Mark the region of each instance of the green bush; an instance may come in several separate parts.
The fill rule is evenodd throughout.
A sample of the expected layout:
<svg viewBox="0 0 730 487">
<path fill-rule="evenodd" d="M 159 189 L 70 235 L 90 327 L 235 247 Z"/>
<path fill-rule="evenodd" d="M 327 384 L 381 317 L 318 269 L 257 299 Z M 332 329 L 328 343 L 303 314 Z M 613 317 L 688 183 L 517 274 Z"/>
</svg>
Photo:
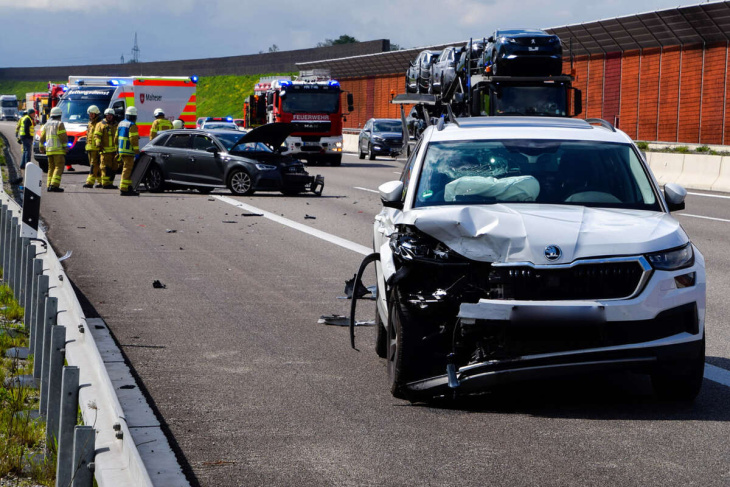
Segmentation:
<svg viewBox="0 0 730 487">
<path fill-rule="evenodd" d="M 685 154 L 690 152 L 690 151 L 689 147 L 685 146 L 679 146 L 674 148 L 673 147 L 673 151 L 679 153 Z"/>
<path fill-rule="evenodd" d="M 710 151 L 710 147 L 703 145 L 704 146 L 697 147 L 695 150 L 696 152 L 701 153 L 709 153 Z"/>
<path fill-rule="evenodd" d="M 640 141 L 638 142 L 636 142 L 637 147 L 642 151 L 647 151 L 649 148 L 649 144 L 648 142 Z"/>
</svg>

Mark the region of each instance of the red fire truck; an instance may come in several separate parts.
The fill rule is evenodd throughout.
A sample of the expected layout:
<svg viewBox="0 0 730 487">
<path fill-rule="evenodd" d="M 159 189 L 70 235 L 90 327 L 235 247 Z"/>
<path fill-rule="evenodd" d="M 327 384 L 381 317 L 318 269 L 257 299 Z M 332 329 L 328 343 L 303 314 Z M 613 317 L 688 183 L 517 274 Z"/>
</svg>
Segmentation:
<svg viewBox="0 0 730 487">
<path fill-rule="evenodd" d="M 293 80 L 289 77 L 271 77 L 263 78 L 254 86 L 254 94 L 246 98 L 243 109 L 245 129 L 268 123 L 283 122 L 297 124 L 297 130 L 286 139 L 287 153 L 311 163 L 329 163 L 336 166 L 341 164 L 343 140 L 342 136 L 343 114 L 341 103 L 341 88 L 338 81 L 331 79 L 328 72 L 323 70 L 301 71 L 300 76 Z M 348 114 L 353 110 L 353 96 L 348 92 L 347 97 Z"/>
</svg>

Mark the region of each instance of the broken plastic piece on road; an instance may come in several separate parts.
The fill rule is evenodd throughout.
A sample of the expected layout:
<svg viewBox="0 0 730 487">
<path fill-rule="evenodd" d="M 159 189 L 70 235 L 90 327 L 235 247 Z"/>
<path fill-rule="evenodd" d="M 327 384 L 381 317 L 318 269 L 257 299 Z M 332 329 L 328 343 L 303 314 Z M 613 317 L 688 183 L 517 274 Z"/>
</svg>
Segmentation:
<svg viewBox="0 0 730 487">
<path fill-rule="evenodd" d="M 73 252 L 74 251 L 68 250 L 70 251 L 66 251 L 66 252 L 63 256 L 58 259 L 59 262 L 66 260 L 72 256 Z"/>
<path fill-rule="evenodd" d="M 316 219 L 316 217 L 311 215 L 305 214 L 305 219 Z"/>
<path fill-rule="evenodd" d="M 173 229 L 168 229 L 167 228 L 166 233 L 177 233 L 177 230 Z"/>
<path fill-rule="evenodd" d="M 357 299 L 362 298 L 367 295 L 372 293 L 375 286 L 369 287 L 365 287 L 361 280 L 358 280 L 357 285 Z M 344 292 L 347 298 L 348 299 L 352 299 L 353 294 L 353 290 L 355 287 L 355 280 L 358 275 L 354 274 L 352 279 L 345 281 L 345 288 Z"/>
<path fill-rule="evenodd" d="M 238 223 L 237 221 L 231 220 L 223 220 L 222 223 Z"/>
<path fill-rule="evenodd" d="M 154 280 L 156 281 L 153 281 L 153 288 L 160 289 L 165 289 L 166 287 L 166 285 L 162 283 L 158 280 Z"/>
<path fill-rule="evenodd" d="M 341 315 L 334 314 L 332 315 L 322 315 L 318 321 L 318 324 L 324 324 L 338 326 L 350 326 L 349 318 Z M 375 326 L 375 320 L 368 320 L 366 321 L 356 321 L 354 326 Z"/>
</svg>

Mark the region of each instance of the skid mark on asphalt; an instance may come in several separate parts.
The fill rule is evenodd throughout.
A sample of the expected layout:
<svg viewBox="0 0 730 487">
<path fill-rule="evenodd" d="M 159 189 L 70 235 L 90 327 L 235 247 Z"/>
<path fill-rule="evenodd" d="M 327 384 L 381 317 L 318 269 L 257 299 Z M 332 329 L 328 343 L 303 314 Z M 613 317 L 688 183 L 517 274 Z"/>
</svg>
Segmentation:
<svg viewBox="0 0 730 487">
<path fill-rule="evenodd" d="M 342 238 L 307 226 L 234 199 L 229 197 L 217 195 L 214 198 L 231 205 L 246 210 L 250 212 L 260 214 L 265 218 L 303 232 L 347 249 L 354 251 L 363 255 L 368 255 L 373 251 L 369 248 Z M 705 378 L 721 384 L 730 387 L 730 371 L 706 363 L 704 375 Z"/>
<path fill-rule="evenodd" d="M 221 201 L 236 207 L 244 209 L 250 212 L 260 214 L 265 218 L 302 232 L 329 242 L 362 255 L 368 255 L 373 252 L 370 248 L 328 233 L 313 228 L 275 214 L 266 211 L 239 201 L 229 197 L 216 195 L 215 198 Z"/>
</svg>

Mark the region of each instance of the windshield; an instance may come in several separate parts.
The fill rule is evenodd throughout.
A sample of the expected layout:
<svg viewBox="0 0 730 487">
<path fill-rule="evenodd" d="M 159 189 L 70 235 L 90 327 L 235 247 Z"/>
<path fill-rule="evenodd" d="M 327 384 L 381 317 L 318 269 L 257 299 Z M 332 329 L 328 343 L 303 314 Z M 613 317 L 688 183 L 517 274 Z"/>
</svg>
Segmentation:
<svg viewBox="0 0 730 487">
<path fill-rule="evenodd" d="M 61 99 L 58 106 L 62 111 L 62 121 L 70 123 L 80 123 L 84 124 L 89 122 L 89 118 L 87 110 L 91 105 L 96 105 L 102 113 L 108 107 L 111 99 L 111 92 L 107 95 L 84 95 L 66 96 Z"/>
<path fill-rule="evenodd" d="M 373 132 L 395 132 L 402 133 L 402 122 L 394 120 L 381 120 L 373 122 Z"/>
<path fill-rule="evenodd" d="M 523 86 L 501 87 L 495 91 L 494 102 L 494 115 L 533 115 L 566 116 L 566 89 L 560 85 L 550 86 Z"/>
<path fill-rule="evenodd" d="M 289 91 L 283 99 L 282 106 L 282 111 L 289 113 L 337 113 L 339 106 L 339 100 L 340 96 L 339 92 L 328 92 L 320 91 L 316 92 L 304 91 Z"/>
<path fill-rule="evenodd" d="M 473 141 L 433 142 L 428 147 L 419 179 L 415 207 L 456 204 L 480 204 L 530 202 L 661 211 L 657 196 L 640 161 L 629 144 L 551 140 L 477 140 Z"/>
<path fill-rule="evenodd" d="M 238 128 L 235 124 L 231 123 L 213 123 L 207 122 L 203 124 L 203 128 L 206 129 L 212 130 L 213 129 L 223 129 L 238 130 Z"/>
<path fill-rule="evenodd" d="M 3 100 L 0 102 L 0 106 L 2 106 L 4 108 L 17 108 L 17 102 L 12 100 Z"/>
</svg>

